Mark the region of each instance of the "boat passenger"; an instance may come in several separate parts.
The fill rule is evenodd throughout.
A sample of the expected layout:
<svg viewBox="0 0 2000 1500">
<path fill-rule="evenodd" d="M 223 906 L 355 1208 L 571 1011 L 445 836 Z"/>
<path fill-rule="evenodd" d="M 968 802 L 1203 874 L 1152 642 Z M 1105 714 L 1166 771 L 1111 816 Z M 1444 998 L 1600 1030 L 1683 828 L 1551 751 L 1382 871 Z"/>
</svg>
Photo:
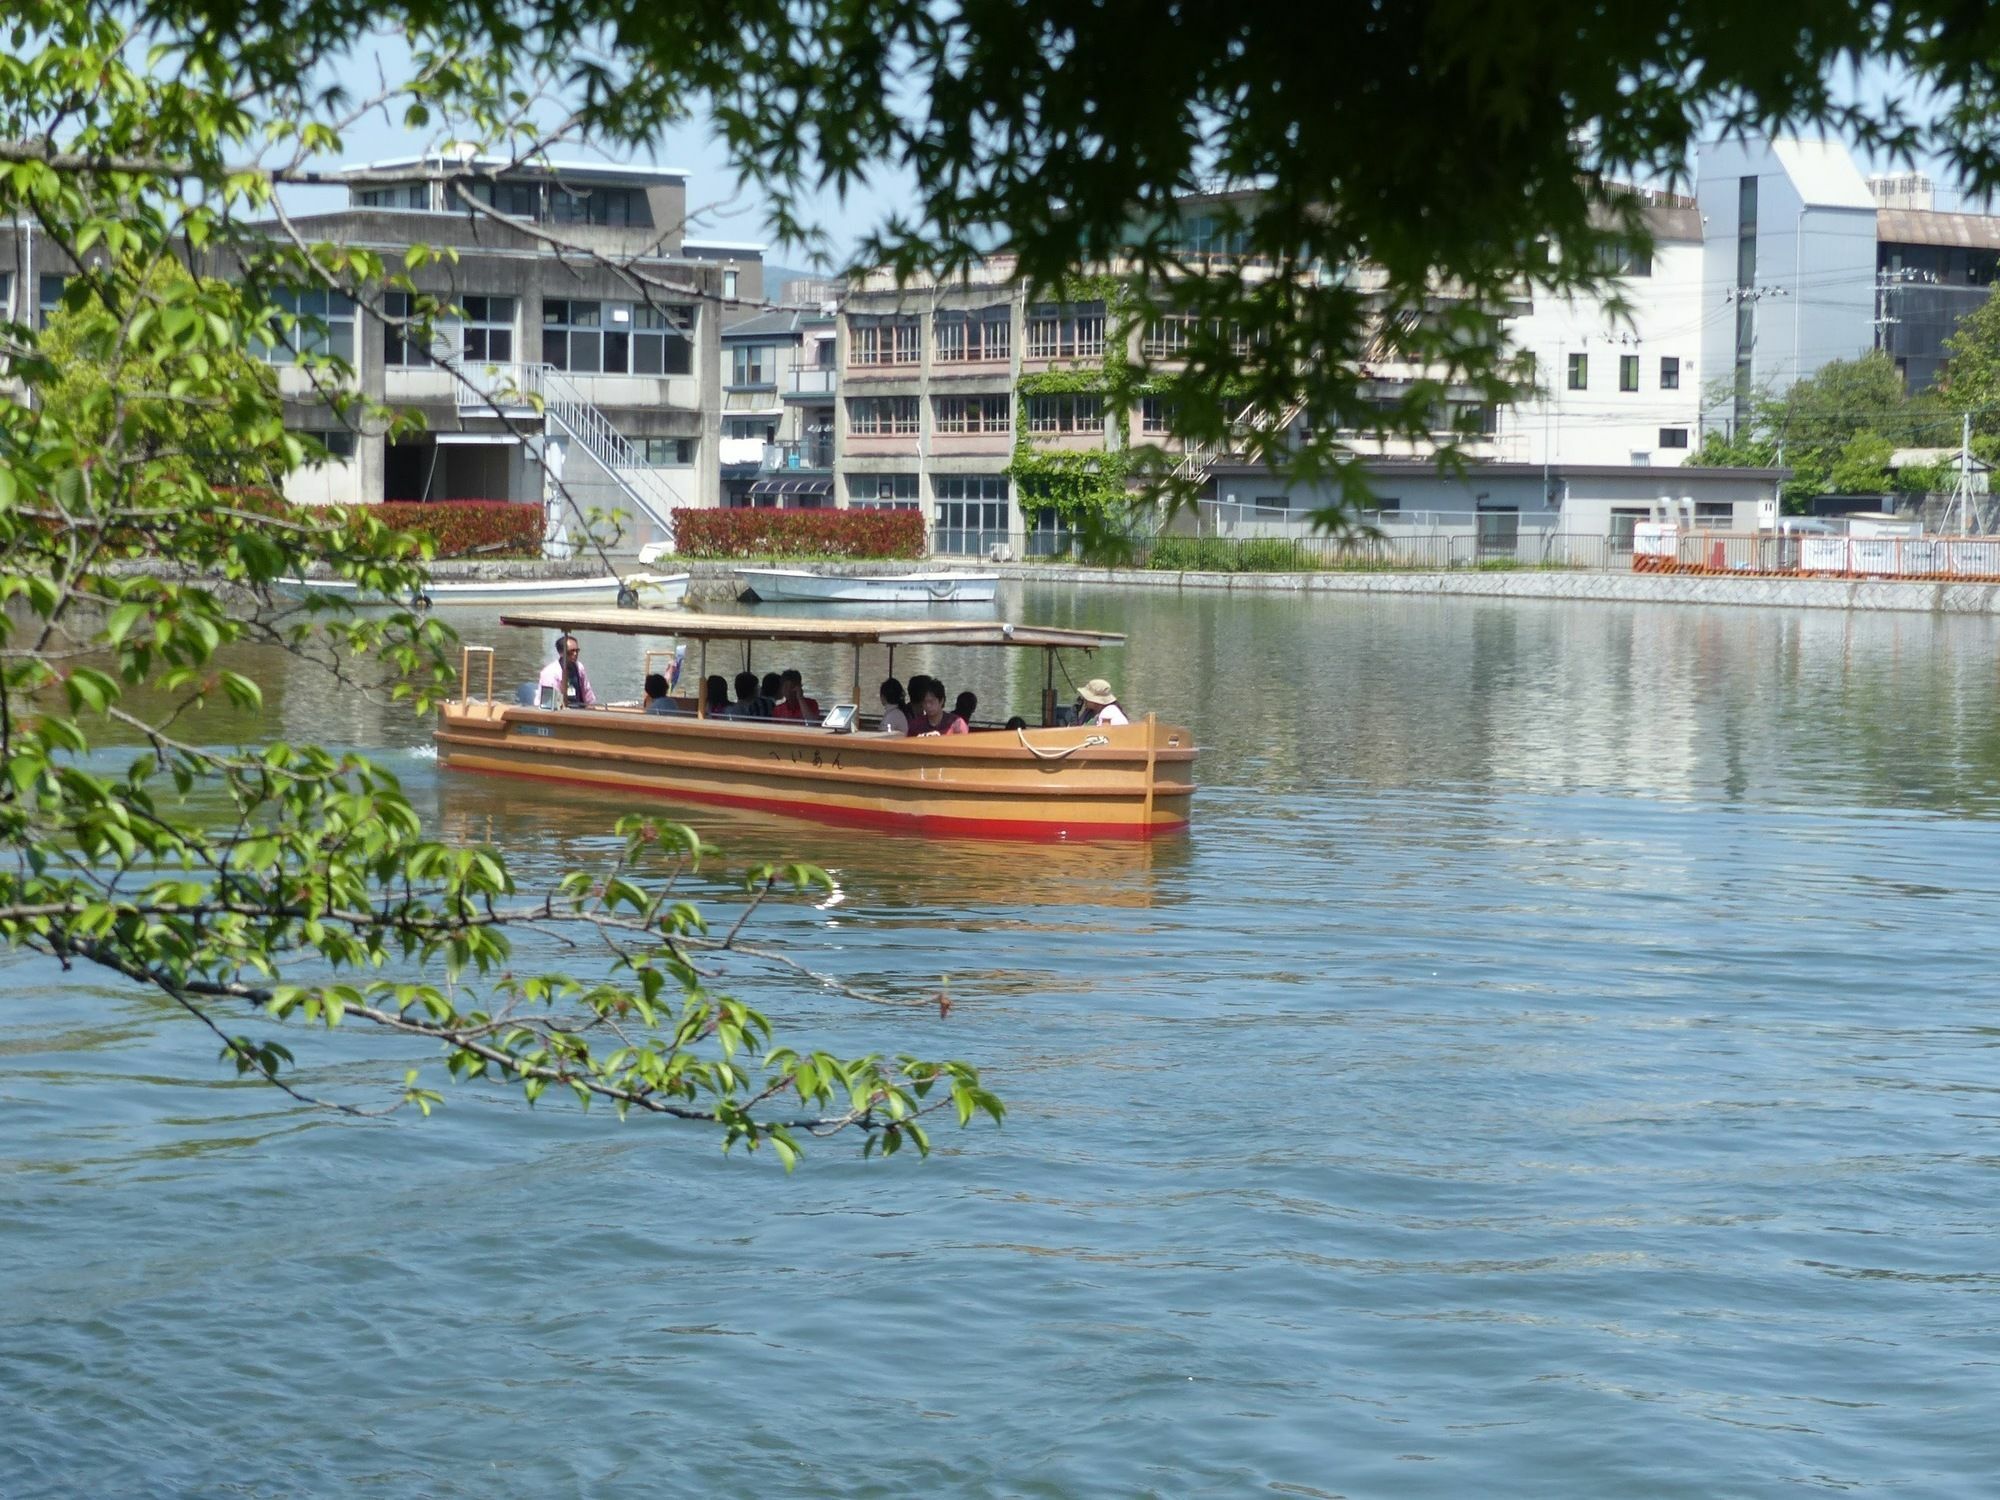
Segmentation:
<svg viewBox="0 0 2000 1500">
<path fill-rule="evenodd" d="M 965 721 L 952 714 L 947 713 L 944 707 L 944 685 L 933 678 L 927 678 L 924 683 L 921 697 L 918 702 L 918 716 L 912 721 L 911 732 L 912 737 L 921 737 L 963 734 L 968 732 Z"/>
<path fill-rule="evenodd" d="M 729 713 L 729 682 L 719 674 L 711 674 L 706 680 L 707 716 L 711 718 L 726 717 Z"/>
<path fill-rule="evenodd" d="M 782 696 L 772 715 L 774 719 L 818 723 L 823 716 L 817 700 L 804 695 L 802 675 L 797 669 L 787 669 L 781 675 Z"/>
<path fill-rule="evenodd" d="M 734 681 L 736 702 L 731 712 L 735 718 L 769 718 L 775 706 L 774 702 L 762 694 L 756 674 L 746 670 L 736 674 Z"/>
<path fill-rule="evenodd" d="M 1089 725 L 1100 727 L 1130 724 L 1130 720 L 1121 707 L 1114 691 L 1108 681 L 1100 678 L 1089 681 L 1079 690 L 1079 698 L 1086 712 L 1083 722 Z"/>
<path fill-rule="evenodd" d="M 665 675 L 655 672 L 647 675 L 644 681 L 644 696 L 643 711 L 650 715 L 665 715 L 680 712 L 669 695 L 669 684 Z"/>
<path fill-rule="evenodd" d="M 557 639 L 555 660 L 541 671 L 538 681 L 538 689 L 553 689 L 558 691 L 565 706 L 575 708 L 596 706 L 597 701 L 586 671 L 580 662 L 580 646 L 575 636 L 566 633 Z"/>
<path fill-rule="evenodd" d="M 882 734 L 907 736 L 909 731 L 909 720 L 905 705 L 906 697 L 903 685 L 894 676 L 884 680 L 880 689 L 880 699 L 883 706 L 880 725 Z"/>
<path fill-rule="evenodd" d="M 775 671 L 763 674 L 760 683 L 760 696 L 771 704 L 771 712 L 775 714 L 776 707 L 783 697 L 783 687 L 781 675 Z"/>
<path fill-rule="evenodd" d="M 1007 721 L 1005 727 L 1008 731 L 1024 730 L 1028 727 L 1027 722 L 1022 716 L 1016 715 L 1010 717 Z"/>
<path fill-rule="evenodd" d="M 970 731 L 978 701 L 976 695 L 969 691 L 963 691 L 957 696 L 951 714 L 964 725 L 966 730 Z"/>
</svg>

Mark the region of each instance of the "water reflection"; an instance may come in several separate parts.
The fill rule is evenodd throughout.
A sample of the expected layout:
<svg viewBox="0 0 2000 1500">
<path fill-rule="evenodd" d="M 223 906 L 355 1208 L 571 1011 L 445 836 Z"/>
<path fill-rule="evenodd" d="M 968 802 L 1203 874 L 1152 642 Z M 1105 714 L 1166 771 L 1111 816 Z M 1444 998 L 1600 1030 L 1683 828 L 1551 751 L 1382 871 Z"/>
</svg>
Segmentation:
<svg viewBox="0 0 2000 1500">
<path fill-rule="evenodd" d="M 1185 840 L 1054 843 L 1011 848 L 986 842 L 840 830 L 733 810 L 691 806 L 585 787 L 540 788 L 477 775 L 439 774 L 433 794 L 437 835 L 452 844 L 492 844 L 510 852 L 520 869 L 533 876 L 605 858 L 613 851 L 608 829 L 631 811 L 690 827 L 723 852 L 709 874 L 718 883 L 759 864 L 805 861 L 824 866 L 839 884 L 837 906 L 849 915 L 873 909 L 982 910 L 1020 906 L 1139 907 L 1175 900 L 1193 855 Z"/>
</svg>

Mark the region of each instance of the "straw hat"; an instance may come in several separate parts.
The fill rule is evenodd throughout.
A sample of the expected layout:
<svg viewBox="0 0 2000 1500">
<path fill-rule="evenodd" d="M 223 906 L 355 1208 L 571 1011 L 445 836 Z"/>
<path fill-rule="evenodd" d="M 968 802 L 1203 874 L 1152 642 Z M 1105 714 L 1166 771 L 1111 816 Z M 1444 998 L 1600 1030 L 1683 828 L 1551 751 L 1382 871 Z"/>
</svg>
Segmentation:
<svg viewBox="0 0 2000 1500">
<path fill-rule="evenodd" d="M 1103 707 L 1117 702 L 1116 694 L 1107 680 L 1100 678 L 1089 681 L 1079 689 L 1079 697 L 1086 703 L 1096 707 Z"/>
</svg>

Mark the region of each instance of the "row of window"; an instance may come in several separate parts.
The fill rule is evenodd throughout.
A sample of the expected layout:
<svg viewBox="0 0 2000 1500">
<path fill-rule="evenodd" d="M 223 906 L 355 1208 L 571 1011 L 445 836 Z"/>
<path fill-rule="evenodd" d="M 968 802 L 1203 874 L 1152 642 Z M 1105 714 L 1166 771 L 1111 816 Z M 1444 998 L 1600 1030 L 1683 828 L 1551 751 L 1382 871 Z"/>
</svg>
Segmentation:
<svg viewBox="0 0 2000 1500">
<path fill-rule="evenodd" d="M 1094 393 L 1026 396 L 1023 405 L 1030 433 L 1101 435 L 1104 421 L 1102 398 Z M 1004 394 L 973 396 L 942 396 L 932 398 L 934 430 L 942 434 L 1006 433 L 1012 430 L 1012 399 Z M 848 398 L 849 431 L 856 436 L 915 436 L 919 433 L 920 407 L 918 396 Z M 1142 423 L 1146 432 L 1166 432 L 1169 418 L 1169 404 L 1150 396 L 1142 401 Z"/>
<path fill-rule="evenodd" d="M 1574 352 L 1567 355 L 1567 388 L 1575 392 L 1589 389 L 1589 357 L 1587 353 Z M 1640 391 L 1641 363 L 1638 355 L 1619 356 L 1619 391 L 1628 393 Z M 1658 390 L 1676 390 L 1680 388 L 1681 362 L 1678 357 L 1662 356 L 1659 362 Z"/>
<path fill-rule="evenodd" d="M 1104 352 L 1106 319 L 1103 303 L 1068 305 L 1039 304 L 1029 309 L 1025 321 L 1025 355 L 1031 359 L 1101 358 Z M 1011 325 L 1005 308 L 940 313 L 933 318 L 933 362 L 940 363 L 1006 360 L 1011 354 Z M 849 322 L 849 362 L 866 367 L 916 365 L 922 360 L 921 322 L 916 317 L 852 317 Z M 1150 358 L 1181 358 L 1205 331 L 1240 354 L 1249 351 L 1250 339 L 1240 329 L 1176 313 L 1148 321 L 1141 337 L 1141 353 Z"/>
<path fill-rule="evenodd" d="M 558 369 L 583 374 L 683 375 L 691 372 L 693 309 L 551 298 L 543 303 L 542 361 Z M 396 324 L 412 315 L 409 295 L 392 292 L 385 295 L 385 362 L 389 367 L 418 368 L 452 357 L 478 363 L 509 363 L 515 359 L 518 300 L 511 296 L 471 295 L 459 299 L 463 316 L 434 323 L 427 343 L 416 328 Z M 357 309 L 351 297 L 327 290 L 286 290 L 273 295 L 279 306 L 303 321 L 254 346 L 267 361 L 287 364 L 300 355 L 326 355 L 352 363 L 355 358 Z"/>
<path fill-rule="evenodd" d="M 502 214 L 532 221 L 624 227 L 649 225 L 651 221 L 642 189 L 604 187 L 581 189 L 552 184 L 514 182 L 468 181 L 458 184 L 424 181 L 357 189 L 353 199 L 358 206 L 423 211 L 459 211 L 465 206 L 458 190 Z"/>
</svg>

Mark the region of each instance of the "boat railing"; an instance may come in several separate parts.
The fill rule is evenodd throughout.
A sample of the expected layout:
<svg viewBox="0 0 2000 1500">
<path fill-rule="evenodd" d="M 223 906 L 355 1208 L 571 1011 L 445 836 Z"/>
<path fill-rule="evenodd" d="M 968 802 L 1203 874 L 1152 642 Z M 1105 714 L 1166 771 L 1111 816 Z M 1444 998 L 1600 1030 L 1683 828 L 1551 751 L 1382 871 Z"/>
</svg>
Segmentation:
<svg viewBox="0 0 2000 1500">
<path fill-rule="evenodd" d="M 495 648 L 483 645 L 464 644 L 462 648 L 460 682 L 460 703 L 471 703 L 471 658 L 476 654 L 483 654 L 486 660 L 486 672 L 484 701 L 490 704 L 494 701 Z"/>
</svg>

